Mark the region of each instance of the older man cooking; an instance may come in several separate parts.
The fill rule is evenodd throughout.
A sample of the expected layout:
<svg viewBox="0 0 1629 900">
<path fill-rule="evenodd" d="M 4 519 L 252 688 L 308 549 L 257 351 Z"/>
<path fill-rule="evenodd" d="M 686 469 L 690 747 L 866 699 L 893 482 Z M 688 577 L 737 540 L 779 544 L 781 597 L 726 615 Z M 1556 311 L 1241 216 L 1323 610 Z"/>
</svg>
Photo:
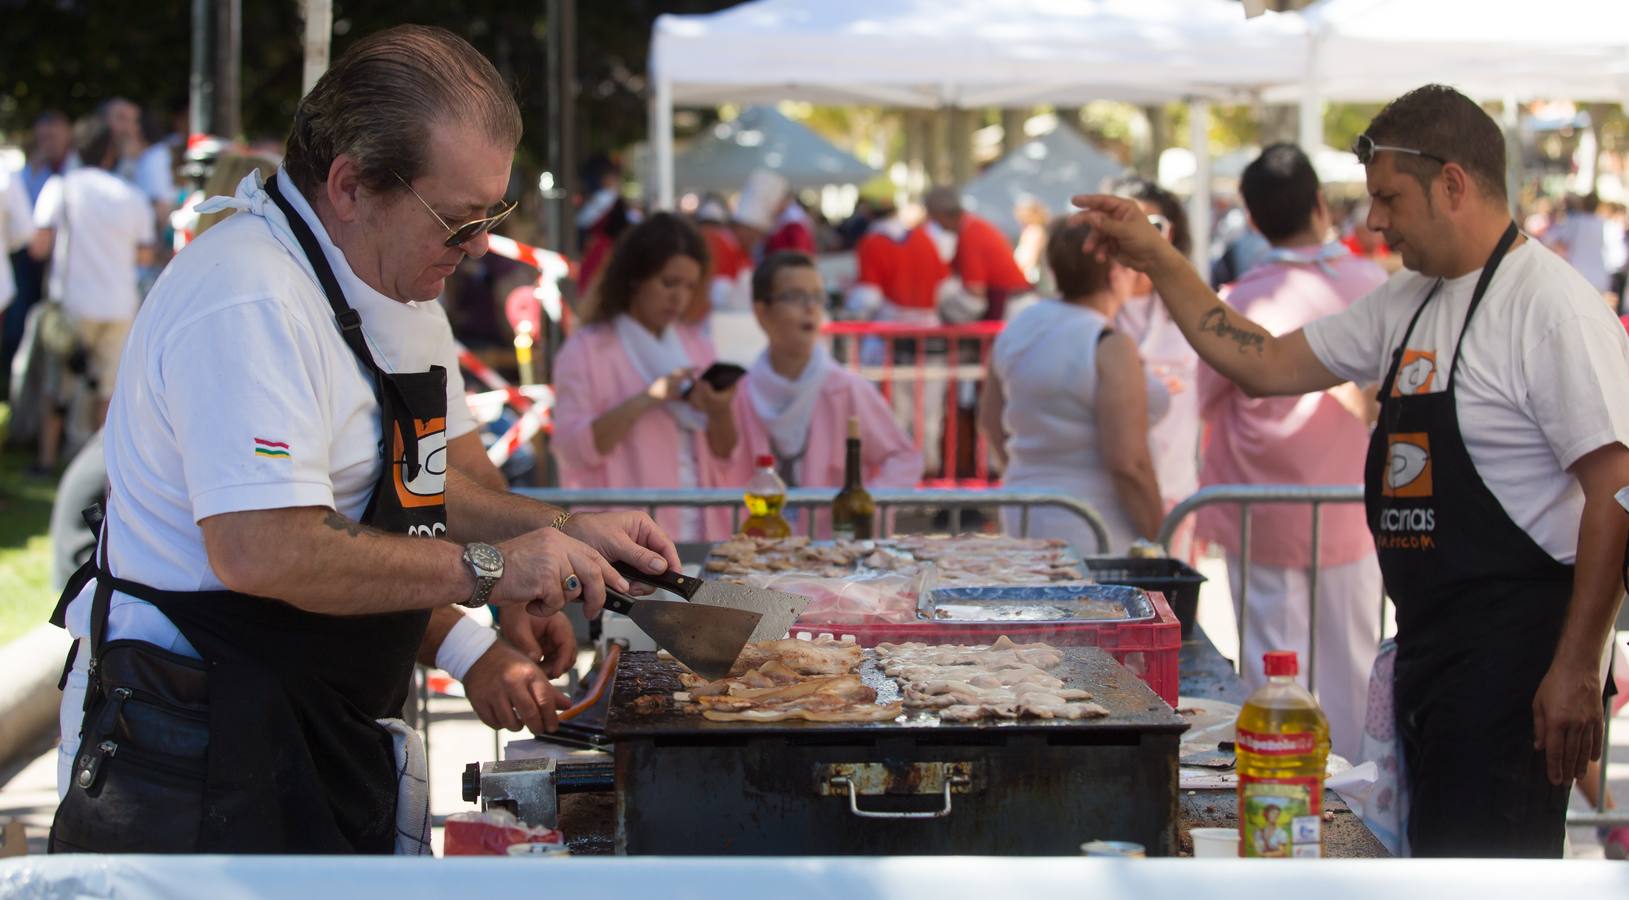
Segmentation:
<svg viewBox="0 0 1629 900">
<path fill-rule="evenodd" d="M 57 612 L 78 640 L 63 705 L 64 795 L 50 838 L 55 852 L 387 852 L 420 848 L 427 822 L 404 817 L 397 803 L 418 739 L 396 720 L 416 658 L 462 674 L 474 703 L 544 728 L 561 700 L 532 660 L 468 623 L 454 605 L 525 606 L 542 617 L 579 598 L 595 614 L 608 587 L 628 588 L 606 557 L 658 572 L 679 564 L 671 542 L 641 513 L 580 516 L 479 487 L 447 464 L 447 372 L 432 302 L 459 261 L 486 252 L 486 234 L 513 206 L 502 204 L 521 127 L 517 105 L 493 66 L 462 40 L 440 29 L 406 26 L 363 38 L 339 58 L 297 109 L 284 167 L 264 185 L 252 175 L 231 203 L 246 211 L 211 230 L 178 256 L 136 317 L 105 434 L 111 490 L 96 559 L 69 587 Z"/>
</svg>

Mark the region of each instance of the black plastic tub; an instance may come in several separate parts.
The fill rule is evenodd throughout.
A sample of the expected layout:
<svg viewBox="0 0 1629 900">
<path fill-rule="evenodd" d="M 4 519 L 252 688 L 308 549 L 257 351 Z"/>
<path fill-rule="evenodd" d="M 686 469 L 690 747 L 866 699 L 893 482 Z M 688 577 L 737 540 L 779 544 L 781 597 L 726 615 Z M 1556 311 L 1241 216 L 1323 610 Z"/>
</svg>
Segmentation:
<svg viewBox="0 0 1629 900">
<path fill-rule="evenodd" d="M 1207 579 L 1195 569 L 1178 560 L 1167 558 L 1143 558 L 1098 556 L 1084 558 L 1089 577 L 1102 584 L 1125 585 L 1163 593 L 1173 612 L 1181 623 L 1181 633 L 1184 640 L 1192 635 L 1201 586 Z"/>
</svg>

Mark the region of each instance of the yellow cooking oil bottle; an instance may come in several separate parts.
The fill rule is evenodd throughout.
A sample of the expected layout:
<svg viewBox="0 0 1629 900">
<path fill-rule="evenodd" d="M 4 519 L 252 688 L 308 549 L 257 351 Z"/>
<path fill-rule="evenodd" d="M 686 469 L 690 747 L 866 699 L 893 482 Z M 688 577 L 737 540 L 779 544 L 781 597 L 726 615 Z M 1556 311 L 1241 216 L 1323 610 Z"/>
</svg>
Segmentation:
<svg viewBox="0 0 1629 900">
<path fill-rule="evenodd" d="M 749 515 L 741 527 L 741 533 L 747 536 L 777 539 L 791 537 L 791 528 L 781 513 L 786 500 L 787 487 L 775 469 L 774 456 L 760 455 L 754 460 L 757 470 L 746 486 L 744 499 Z"/>
<path fill-rule="evenodd" d="M 1330 744 L 1327 719 L 1312 694 L 1297 682 L 1298 658 L 1294 651 L 1270 651 L 1263 658 L 1268 682 L 1247 698 L 1236 724 L 1236 756 L 1240 833 L 1240 857 L 1322 857 L 1323 785 Z"/>
</svg>

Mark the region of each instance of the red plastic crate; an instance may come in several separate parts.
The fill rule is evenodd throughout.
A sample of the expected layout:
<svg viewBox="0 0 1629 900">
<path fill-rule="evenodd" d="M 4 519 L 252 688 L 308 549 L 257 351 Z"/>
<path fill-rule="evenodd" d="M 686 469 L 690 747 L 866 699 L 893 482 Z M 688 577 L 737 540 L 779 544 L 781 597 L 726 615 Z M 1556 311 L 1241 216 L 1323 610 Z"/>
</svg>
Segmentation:
<svg viewBox="0 0 1629 900">
<path fill-rule="evenodd" d="M 1160 592 L 1148 591 L 1155 613 L 1153 622 L 1081 621 L 1058 624 L 1004 623 L 959 624 L 944 622 L 844 624 L 798 622 L 792 626 L 792 633 L 851 635 L 864 648 L 882 643 L 918 642 L 932 644 L 988 645 L 1004 634 L 1016 643 L 1044 642 L 1057 646 L 1094 646 L 1102 648 L 1146 682 L 1164 700 L 1175 709 L 1179 694 L 1179 654 L 1181 646 L 1181 624 Z"/>
</svg>

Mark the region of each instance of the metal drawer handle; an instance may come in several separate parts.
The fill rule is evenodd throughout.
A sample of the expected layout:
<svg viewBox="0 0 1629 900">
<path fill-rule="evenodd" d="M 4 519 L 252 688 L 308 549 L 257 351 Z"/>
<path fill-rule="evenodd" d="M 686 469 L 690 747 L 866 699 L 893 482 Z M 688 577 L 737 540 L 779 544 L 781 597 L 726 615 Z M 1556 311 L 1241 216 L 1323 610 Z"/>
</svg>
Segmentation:
<svg viewBox="0 0 1629 900">
<path fill-rule="evenodd" d="M 851 813 L 857 817 L 879 819 L 929 819 L 947 817 L 952 811 L 952 787 L 970 784 L 970 779 L 962 776 L 953 776 L 945 780 L 943 788 L 943 808 L 937 811 L 905 812 L 862 810 L 858 802 L 859 794 L 853 781 L 846 777 L 839 776 L 831 779 L 831 784 L 846 786 Z"/>
</svg>

